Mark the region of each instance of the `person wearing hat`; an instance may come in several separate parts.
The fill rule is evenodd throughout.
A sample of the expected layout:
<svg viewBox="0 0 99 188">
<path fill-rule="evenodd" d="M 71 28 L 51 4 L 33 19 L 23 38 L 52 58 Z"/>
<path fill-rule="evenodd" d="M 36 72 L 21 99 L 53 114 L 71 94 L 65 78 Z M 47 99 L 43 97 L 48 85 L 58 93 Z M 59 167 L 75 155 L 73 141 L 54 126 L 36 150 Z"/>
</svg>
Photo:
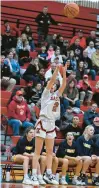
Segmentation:
<svg viewBox="0 0 99 188">
<path fill-rule="evenodd" d="M 77 86 L 79 90 L 80 94 L 80 103 L 83 104 L 84 100 L 87 99 L 86 101 L 89 105 L 90 104 L 92 99 L 93 95 L 92 89 L 90 83 L 88 79 L 88 75 L 84 75 L 83 78 L 83 80 L 79 81 L 78 85 Z"/>
<path fill-rule="evenodd" d="M 15 136 L 20 134 L 19 129 L 20 131 L 20 127 L 26 128 L 30 126 L 34 127 L 32 126 L 35 126 L 31 123 L 30 122 L 31 117 L 30 112 L 30 111 L 27 104 L 25 100 L 24 101 L 23 92 L 20 90 L 18 90 L 10 103 L 9 102 L 8 109 L 8 119 L 9 117 L 8 124 L 12 127 L 13 131 L 13 135 L 15 135 Z"/>
<path fill-rule="evenodd" d="M 83 31 L 81 30 L 79 30 L 76 36 L 74 36 L 71 40 L 70 45 L 72 45 L 78 37 L 80 40 L 80 48 L 81 46 L 84 50 L 86 46 L 86 39 L 83 35 Z"/>
<path fill-rule="evenodd" d="M 96 47 L 96 53 L 95 51 L 92 55 L 92 59 L 91 57 L 92 60 L 92 62 L 94 69 L 97 71 L 95 72 L 99 72 L 99 46 Z"/>
</svg>

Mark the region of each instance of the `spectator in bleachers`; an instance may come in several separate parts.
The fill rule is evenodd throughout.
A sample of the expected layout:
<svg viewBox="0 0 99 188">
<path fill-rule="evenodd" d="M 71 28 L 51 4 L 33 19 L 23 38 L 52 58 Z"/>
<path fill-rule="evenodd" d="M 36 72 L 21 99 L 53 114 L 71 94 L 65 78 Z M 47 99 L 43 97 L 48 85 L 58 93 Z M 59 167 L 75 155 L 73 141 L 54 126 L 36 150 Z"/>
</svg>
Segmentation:
<svg viewBox="0 0 99 188">
<path fill-rule="evenodd" d="M 3 54 L 1 57 L 1 82 L 0 80 L 1 84 L 1 89 L 3 89 L 7 91 L 12 91 L 12 90 L 14 87 L 16 83 L 16 80 L 13 78 L 11 78 L 12 74 L 10 70 L 10 67 L 8 65 L 4 64 L 5 58 L 5 57 Z"/>
<path fill-rule="evenodd" d="M 84 114 L 84 126 L 91 125 L 93 124 L 93 121 L 95 117 L 99 117 L 99 113 L 96 112 L 97 106 L 97 104 L 95 103 L 93 104 L 92 105 L 89 110 L 87 110 Z"/>
<path fill-rule="evenodd" d="M 72 49 L 69 54 L 69 57 L 66 59 L 71 61 L 70 62 L 69 70 L 76 71 L 77 67 L 77 63 L 74 52 Z"/>
<path fill-rule="evenodd" d="M 30 127 L 26 129 L 24 136 L 19 139 L 17 144 L 16 145 L 12 150 L 12 161 L 14 161 L 14 162 L 19 164 L 23 164 L 24 178 L 22 182 L 22 183 L 27 185 L 31 185 L 33 184 L 32 180 L 28 175 L 28 171 L 30 162 L 32 162 L 34 153 L 35 145 L 35 136 L 34 138 L 35 134 L 34 129 L 31 127 Z M 39 183 L 44 185 L 46 184 L 43 179 L 40 171 L 40 166 L 38 162 L 38 172 L 37 176 Z"/>
<path fill-rule="evenodd" d="M 81 135 L 82 135 L 82 130 L 79 125 L 80 120 L 79 117 L 74 115 L 74 116 L 71 123 L 70 123 L 64 131 L 63 133 L 65 134 L 69 132 L 72 132 L 74 136 L 75 140 Z"/>
<path fill-rule="evenodd" d="M 48 48 L 48 52 L 47 50 L 48 55 L 47 59 L 50 60 L 54 54 L 55 53 L 54 48 L 52 44 L 50 44 Z"/>
<path fill-rule="evenodd" d="M 10 50 L 6 52 L 6 59 L 4 60 L 4 64 L 9 66 L 10 67 L 10 71 L 12 74 L 12 76 L 11 77 L 15 79 L 17 84 L 19 85 L 20 83 L 20 67 L 18 61 L 14 59 L 14 56 L 12 52 L 10 51 L 12 50 Z"/>
<path fill-rule="evenodd" d="M 77 147 L 78 155 L 82 157 L 81 158 L 83 162 L 83 166 L 81 174 L 81 179 L 83 183 L 83 185 L 86 185 L 87 184 L 86 180 L 87 182 L 86 177 L 87 179 L 86 173 L 89 167 L 89 166 L 94 164 L 95 168 L 96 168 L 95 172 L 93 176 L 93 184 L 95 185 L 99 185 L 99 157 L 98 159 L 96 155 L 93 155 L 93 151 L 94 147 L 92 138 L 94 134 L 94 130 L 93 126 L 90 125 L 86 127 L 84 131 L 83 135 L 78 138 L 76 143 L 77 145 Z"/>
<path fill-rule="evenodd" d="M 38 56 L 40 59 L 46 60 L 48 55 L 48 53 L 46 51 L 46 46 L 44 44 L 41 48 L 41 50 Z"/>
<path fill-rule="evenodd" d="M 86 39 L 83 35 L 83 31 L 81 30 L 79 30 L 76 36 L 74 36 L 71 40 L 70 45 L 76 42 L 74 41 L 79 38 L 80 42 L 80 46 L 84 49 L 86 46 Z"/>
<path fill-rule="evenodd" d="M 60 48 L 60 49 L 64 47 L 63 46 L 64 38 L 60 35 L 58 39 L 57 40 L 57 46 L 61 47 Z"/>
<path fill-rule="evenodd" d="M 47 35 L 46 42 L 47 42 L 47 46 L 52 45 L 55 47 L 57 43 L 57 34 L 52 34 L 54 35 Z"/>
<path fill-rule="evenodd" d="M 61 116 L 61 122 L 59 126 L 60 130 L 64 131 L 69 125 L 70 124 L 72 123 L 73 118 L 73 114 L 72 107 L 70 106 L 68 106 L 65 112 L 65 109 L 63 113 Z M 63 131 L 63 133 L 64 133 L 64 132 Z"/>
<path fill-rule="evenodd" d="M 63 101 L 64 109 L 66 110 L 68 106 L 73 106 L 79 108 L 80 108 L 79 94 L 78 91 L 77 87 L 75 86 L 75 82 L 73 79 L 69 81 L 64 91 L 63 96 L 64 97 Z"/>
<path fill-rule="evenodd" d="M 26 25 L 23 31 L 22 30 L 22 34 L 26 34 L 27 36 L 27 38 L 29 42 L 30 48 L 31 46 L 31 51 L 34 51 L 35 47 L 35 45 L 33 39 L 33 33 L 31 28 L 30 25 Z"/>
<path fill-rule="evenodd" d="M 76 60 L 78 60 L 82 58 L 83 50 L 83 49 L 80 45 L 80 39 L 78 38 L 76 38 L 74 43 L 70 46 L 68 50 L 73 50 L 76 58 Z"/>
<path fill-rule="evenodd" d="M 69 46 L 69 40 L 64 40 L 63 43 L 63 47 L 59 50 L 61 50 L 61 54 L 66 56 L 66 58 L 67 56 L 68 58 L 67 53 Z"/>
<path fill-rule="evenodd" d="M 20 127 L 26 128 L 30 126 L 33 126 L 32 122 L 31 124 L 30 121 L 31 118 L 30 111 L 26 102 L 24 99 L 23 94 L 23 92 L 19 90 L 20 91 L 17 91 L 15 96 L 14 96 L 12 100 L 8 106 L 8 116 L 9 120 L 8 122 L 11 127 L 12 127 L 13 131 L 13 135 L 18 135 L 20 134 L 19 129 L 20 131 Z"/>
<path fill-rule="evenodd" d="M 41 50 L 38 55 L 39 60 L 41 65 L 46 69 L 48 66 L 49 61 L 47 60 L 48 54 L 46 48 L 46 46 L 44 44 L 41 48 Z"/>
<path fill-rule="evenodd" d="M 71 71 L 71 72 L 67 79 L 67 85 L 68 83 L 72 78 L 75 82 L 75 85 L 77 85 L 76 74 L 76 72 L 75 71 Z"/>
<path fill-rule="evenodd" d="M 99 105 L 99 81 L 97 81 L 96 84 L 95 88 L 95 92 L 94 92 L 92 100 L 96 103 L 97 103 L 98 107 Z"/>
<path fill-rule="evenodd" d="M 45 69 L 42 67 L 41 67 L 38 73 L 38 79 L 42 86 L 46 85 L 45 84 Z"/>
<path fill-rule="evenodd" d="M 51 59 L 52 64 L 53 63 L 55 58 L 58 57 L 59 59 L 59 63 L 63 64 L 62 54 L 61 56 L 60 51 L 60 49 L 56 49 L 54 54 Z"/>
<path fill-rule="evenodd" d="M 96 47 L 96 53 L 95 51 L 92 55 L 92 59 L 91 57 L 92 61 L 93 67 L 96 71 L 98 75 L 99 73 L 99 46 Z"/>
<path fill-rule="evenodd" d="M 96 40 L 96 32 L 95 31 L 91 31 L 90 33 L 90 37 L 89 35 L 86 39 L 87 46 L 89 46 L 90 41 L 93 41 L 94 42 L 94 46 L 96 46 L 97 41 Z"/>
<path fill-rule="evenodd" d="M 48 81 L 48 79 L 52 77 L 52 73 L 53 74 L 55 69 L 57 65 L 57 64 L 53 62 L 52 64 L 51 62 L 51 67 L 45 74 L 45 80 Z M 61 86 L 62 82 L 62 77 L 59 71 L 58 74 L 57 78 L 59 81 Z"/>
<path fill-rule="evenodd" d="M 88 56 L 91 60 L 92 56 L 92 55 L 95 51 L 96 53 L 96 50 L 94 46 L 94 42 L 92 41 L 89 42 L 89 47 L 88 45 L 86 49 L 84 49 L 88 52 Z"/>
<path fill-rule="evenodd" d="M 90 81 L 88 79 L 88 75 L 84 75 L 83 78 L 83 80 L 80 80 L 77 85 L 78 90 L 79 88 L 80 97 L 80 101 L 82 105 L 85 100 L 86 100 L 86 101 L 88 105 L 91 104 L 91 99 L 92 101 L 93 94 Z"/>
<path fill-rule="evenodd" d="M 21 67 L 23 65 L 24 65 L 25 62 L 29 62 L 29 55 L 30 49 L 29 42 L 27 38 L 27 35 L 23 33 L 23 35 L 22 33 L 19 39 L 18 37 L 16 49 L 20 62 Z"/>
<path fill-rule="evenodd" d="M 34 89 L 33 88 L 33 92 L 35 92 L 35 93 L 32 97 L 32 102 L 35 104 L 38 102 L 41 97 L 43 90 L 41 83 L 37 83 Z"/>
<path fill-rule="evenodd" d="M 23 75 L 23 79 L 27 81 L 28 82 L 32 81 L 35 85 L 38 81 L 38 76 L 37 76 L 40 69 L 39 63 L 39 59 L 37 58 L 35 58 L 35 59 L 31 61 L 24 74 Z"/>
<path fill-rule="evenodd" d="M 87 50 L 84 50 L 83 52 L 83 56 L 82 60 L 84 63 L 84 71 L 85 69 L 84 73 L 90 75 L 91 75 L 93 81 L 94 79 L 95 81 L 96 76 L 96 72 L 93 67 L 92 64 L 92 60 L 88 57 L 88 53 Z"/>
<path fill-rule="evenodd" d="M 68 183 L 66 181 L 65 179 L 66 173 L 68 169 L 68 166 L 76 166 L 75 175 L 74 173 L 74 178 L 72 180 L 72 184 L 78 185 L 82 185 L 82 183 L 79 178 L 80 172 L 82 168 L 82 162 L 81 157 L 78 156 L 76 142 L 75 144 L 73 133 L 69 132 L 68 132 L 66 136 L 66 137 L 65 141 L 61 142 L 57 151 L 56 155 L 59 159 L 59 164 L 62 165 L 62 169 L 60 181 L 60 184 L 64 185 Z"/>
<path fill-rule="evenodd" d="M 10 50 L 13 54 L 13 58 L 17 61 L 18 61 L 18 56 L 15 48 L 11 48 Z"/>
<path fill-rule="evenodd" d="M 93 126 L 95 131 L 94 134 L 99 134 L 99 117 L 95 117 L 93 121 Z"/>
<path fill-rule="evenodd" d="M 16 37 L 20 36 L 20 31 L 17 27 L 12 24 L 10 24 L 8 20 L 4 20 L 4 25 L 3 25 L 1 30 L 2 36 L 2 43 L 5 50 L 8 49 L 13 48 L 11 47 L 16 47 L 17 39 Z"/>
<path fill-rule="evenodd" d="M 43 39 L 43 42 L 46 38 L 48 34 L 49 30 L 49 26 L 52 24 L 57 25 L 61 25 L 57 22 L 56 22 L 48 12 L 48 7 L 46 6 L 43 7 L 43 12 L 42 12 L 39 14 L 37 16 L 35 20 L 37 22 L 38 26 L 38 40 L 39 44 Z"/>
<path fill-rule="evenodd" d="M 76 72 L 76 79 L 78 83 L 80 79 L 81 80 L 82 80 L 84 75 L 84 70 L 85 72 L 84 67 L 84 62 L 83 61 L 79 61 L 78 66 Z"/>
</svg>

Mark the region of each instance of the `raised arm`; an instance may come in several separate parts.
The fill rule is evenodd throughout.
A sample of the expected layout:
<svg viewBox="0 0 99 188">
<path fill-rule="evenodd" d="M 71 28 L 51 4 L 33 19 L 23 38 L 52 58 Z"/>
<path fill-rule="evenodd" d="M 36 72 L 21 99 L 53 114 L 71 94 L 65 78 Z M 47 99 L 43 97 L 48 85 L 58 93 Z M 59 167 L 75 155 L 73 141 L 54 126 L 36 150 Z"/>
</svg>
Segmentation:
<svg viewBox="0 0 99 188">
<path fill-rule="evenodd" d="M 59 66 L 57 66 L 50 80 L 50 82 L 49 80 L 46 87 L 49 91 L 51 89 L 56 80 L 57 75 L 59 70 Z"/>
<path fill-rule="evenodd" d="M 66 86 L 66 76 L 67 64 L 65 64 L 65 67 L 63 69 L 63 76 L 62 85 L 59 89 L 58 92 L 59 90 L 59 95 L 61 96 Z"/>
</svg>

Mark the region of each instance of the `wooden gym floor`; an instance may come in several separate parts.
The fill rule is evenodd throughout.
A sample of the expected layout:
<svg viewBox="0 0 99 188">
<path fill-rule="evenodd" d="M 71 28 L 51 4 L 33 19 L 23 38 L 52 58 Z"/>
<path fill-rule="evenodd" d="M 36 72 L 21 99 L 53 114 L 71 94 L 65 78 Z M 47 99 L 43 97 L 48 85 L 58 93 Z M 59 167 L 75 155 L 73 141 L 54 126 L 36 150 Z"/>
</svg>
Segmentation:
<svg viewBox="0 0 99 188">
<path fill-rule="evenodd" d="M 58 185 L 60 186 L 54 185 L 48 185 L 44 186 L 35 186 L 35 188 L 45 188 L 43 187 L 48 188 L 81 188 L 79 187 L 84 188 L 99 188 L 99 186 L 80 186 L 66 185 L 68 186 L 62 185 Z M 27 185 L 16 183 L 2 183 L 1 186 L 1 188 L 33 188 L 33 186 L 31 185 Z"/>
</svg>

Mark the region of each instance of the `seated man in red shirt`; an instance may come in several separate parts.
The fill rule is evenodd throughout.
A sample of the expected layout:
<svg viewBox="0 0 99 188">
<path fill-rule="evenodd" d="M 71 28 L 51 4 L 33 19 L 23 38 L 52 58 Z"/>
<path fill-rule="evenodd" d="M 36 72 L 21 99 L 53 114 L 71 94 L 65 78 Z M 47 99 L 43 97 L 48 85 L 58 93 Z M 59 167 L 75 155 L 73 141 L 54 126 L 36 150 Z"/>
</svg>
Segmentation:
<svg viewBox="0 0 99 188">
<path fill-rule="evenodd" d="M 33 126 L 32 122 L 31 124 L 30 121 L 31 118 L 30 111 L 26 102 L 23 97 L 23 94 L 21 90 L 20 90 L 18 91 L 17 91 L 15 96 L 14 96 L 12 100 L 8 106 L 8 114 L 9 122 L 8 120 L 9 125 L 13 128 L 13 135 L 19 135 L 19 131 L 20 127 L 26 128 L 30 126 Z"/>
<path fill-rule="evenodd" d="M 74 43 L 77 38 L 81 39 L 80 40 L 80 48 L 81 46 L 84 50 L 86 47 L 86 39 L 83 35 L 83 31 L 81 30 L 79 30 L 76 36 L 74 36 L 71 40 L 70 45 Z"/>
</svg>

